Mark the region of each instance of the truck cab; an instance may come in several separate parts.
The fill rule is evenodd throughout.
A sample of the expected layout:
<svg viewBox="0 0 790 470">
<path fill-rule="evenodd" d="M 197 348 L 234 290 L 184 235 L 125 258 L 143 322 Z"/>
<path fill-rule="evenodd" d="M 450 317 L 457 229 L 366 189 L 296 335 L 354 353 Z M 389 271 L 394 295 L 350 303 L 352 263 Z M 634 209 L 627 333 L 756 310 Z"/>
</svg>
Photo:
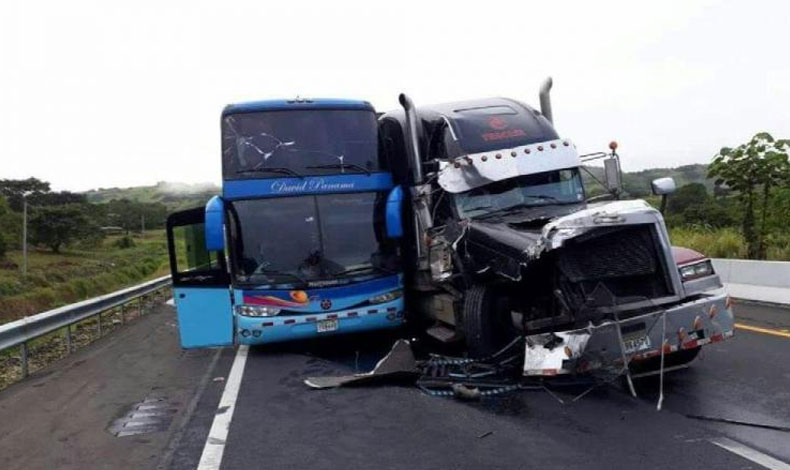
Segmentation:
<svg viewBox="0 0 790 470">
<path fill-rule="evenodd" d="M 608 357 L 600 351 L 626 351 L 630 355 L 653 353 L 666 338 L 693 331 L 696 339 L 723 338 L 732 334 L 732 315 L 726 295 L 708 260 L 700 258 L 700 275 L 689 280 L 678 265 L 660 212 L 641 200 L 621 200 L 619 157 L 615 151 L 582 157 L 571 140 L 558 135 L 552 120 L 547 84 L 541 92 L 541 112 L 514 99 L 494 98 L 416 107 L 407 96 L 401 95 L 402 110 L 388 112 L 379 119 L 386 150 L 399 165 L 392 171 L 408 195 L 408 225 L 404 239 L 408 298 L 412 311 L 427 322 L 428 332 L 440 340 L 465 342 L 470 355 L 484 358 L 518 335 L 533 338 L 586 328 L 598 328 L 584 361 L 588 364 L 622 362 L 625 356 Z M 581 178 L 589 158 L 604 159 L 606 197 L 588 198 Z M 673 334 L 657 337 L 656 321 L 665 315 Z M 656 193 L 667 195 L 672 190 L 666 181 L 656 181 Z M 699 315 L 701 305 L 717 315 Z M 684 341 L 675 341 L 672 347 L 681 348 Z"/>
</svg>

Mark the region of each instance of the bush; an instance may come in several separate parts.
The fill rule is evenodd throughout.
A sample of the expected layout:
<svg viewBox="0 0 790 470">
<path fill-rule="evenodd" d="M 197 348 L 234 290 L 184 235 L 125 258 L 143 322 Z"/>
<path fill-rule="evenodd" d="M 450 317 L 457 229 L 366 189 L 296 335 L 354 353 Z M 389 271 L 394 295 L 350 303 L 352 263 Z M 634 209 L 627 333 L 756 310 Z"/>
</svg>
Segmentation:
<svg viewBox="0 0 790 470">
<path fill-rule="evenodd" d="M 680 227 L 670 230 L 670 239 L 672 244 L 676 246 L 680 246 L 692 249 L 711 257 L 720 258 L 745 258 L 746 246 L 743 236 L 736 230 L 732 228 L 712 229 L 697 227 Z"/>
<path fill-rule="evenodd" d="M 115 247 L 123 249 L 135 247 L 135 243 L 132 237 L 126 235 L 116 240 L 113 244 Z"/>
<path fill-rule="evenodd" d="M 0 296 L 5 296 L 14 295 L 22 292 L 22 287 L 19 281 L 12 279 L 8 279 L 0 278 Z"/>
<path fill-rule="evenodd" d="M 790 234 L 786 233 L 778 234 L 780 233 L 773 233 L 768 236 L 766 240 L 767 250 L 767 259 L 772 260 L 790 261 Z"/>
</svg>

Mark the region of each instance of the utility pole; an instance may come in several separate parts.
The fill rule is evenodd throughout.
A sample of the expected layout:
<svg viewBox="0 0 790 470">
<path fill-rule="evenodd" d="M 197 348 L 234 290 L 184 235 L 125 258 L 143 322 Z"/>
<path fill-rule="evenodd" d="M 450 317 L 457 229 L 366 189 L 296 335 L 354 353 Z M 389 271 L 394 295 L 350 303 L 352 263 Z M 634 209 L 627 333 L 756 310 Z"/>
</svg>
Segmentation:
<svg viewBox="0 0 790 470">
<path fill-rule="evenodd" d="M 25 277 L 27 273 L 27 197 L 30 192 L 25 192 L 22 194 L 23 200 L 23 238 L 22 242 L 23 254 L 23 269 L 22 272 Z"/>
</svg>

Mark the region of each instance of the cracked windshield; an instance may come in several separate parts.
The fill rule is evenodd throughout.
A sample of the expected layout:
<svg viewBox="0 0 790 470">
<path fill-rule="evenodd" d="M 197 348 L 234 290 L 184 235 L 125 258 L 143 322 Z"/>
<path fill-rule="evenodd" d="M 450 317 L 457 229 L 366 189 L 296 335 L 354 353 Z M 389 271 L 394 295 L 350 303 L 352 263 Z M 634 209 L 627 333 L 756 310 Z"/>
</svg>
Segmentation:
<svg viewBox="0 0 790 470">
<path fill-rule="evenodd" d="M 491 183 L 464 193 L 455 195 L 456 206 L 463 217 L 475 217 L 485 215 L 493 212 L 506 211 L 552 204 L 567 204 L 578 203 L 584 200 L 584 191 L 578 168 L 560 170 L 527 175 Z"/>
<path fill-rule="evenodd" d="M 367 173 L 378 171 L 379 167 L 377 144 L 376 118 L 373 112 L 366 110 L 300 110 L 296 111 L 274 111 L 228 115 L 222 120 L 222 133 L 223 171 L 225 179 L 258 178 L 289 176 L 320 175 L 338 172 Z"/>
</svg>

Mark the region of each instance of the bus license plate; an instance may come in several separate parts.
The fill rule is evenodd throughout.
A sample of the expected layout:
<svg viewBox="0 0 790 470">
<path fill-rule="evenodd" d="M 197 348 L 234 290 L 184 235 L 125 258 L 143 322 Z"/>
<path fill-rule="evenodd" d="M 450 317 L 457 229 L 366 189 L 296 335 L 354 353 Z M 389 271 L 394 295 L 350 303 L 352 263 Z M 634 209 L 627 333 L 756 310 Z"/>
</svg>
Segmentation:
<svg viewBox="0 0 790 470">
<path fill-rule="evenodd" d="M 327 319 L 325 320 L 319 321 L 316 323 L 317 333 L 321 333 L 334 331 L 338 329 L 338 319 Z"/>
</svg>

